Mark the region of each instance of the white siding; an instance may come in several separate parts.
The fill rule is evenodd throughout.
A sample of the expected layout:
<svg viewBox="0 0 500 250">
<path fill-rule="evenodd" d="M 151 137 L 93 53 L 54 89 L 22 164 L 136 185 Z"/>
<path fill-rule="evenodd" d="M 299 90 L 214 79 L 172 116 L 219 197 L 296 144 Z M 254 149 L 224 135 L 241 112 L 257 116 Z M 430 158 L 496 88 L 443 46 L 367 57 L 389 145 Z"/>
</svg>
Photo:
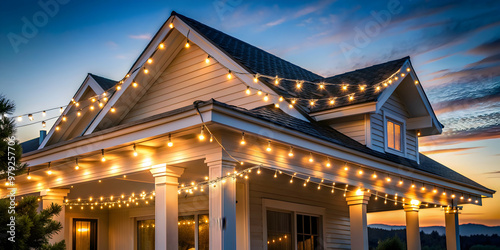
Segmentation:
<svg viewBox="0 0 500 250">
<path fill-rule="evenodd" d="M 345 199 L 342 192 L 337 190 L 335 194 L 331 194 L 331 190 L 327 188 L 318 191 L 316 185 L 311 184 L 305 189 L 302 182 L 296 179 L 293 184 L 289 184 L 289 177 L 285 175 L 281 175 L 276 179 L 272 178 L 272 174 L 264 174 L 250 181 L 249 186 L 250 212 L 250 227 L 251 249 L 262 249 L 263 245 L 263 216 L 262 199 L 270 199 L 324 208 L 326 209 L 324 223 L 325 232 L 323 232 L 323 237 L 326 237 L 324 249 L 350 249 L 350 231 L 348 209 Z"/>
<path fill-rule="evenodd" d="M 365 124 L 365 119 L 364 115 L 360 115 L 350 119 L 349 120 L 345 119 L 338 119 L 334 121 L 335 122 L 329 125 L 341 133 L 342 133 L 363 144 L 366 144 L 366 140 L 365 133 L 366 129 Z"/>
<path fill-rule="evenodd" d="M 381 108 L 381 113 L 370 114 L 370 125 L 372 145 L 372 149 L 382 152 L 385 152 L 385 147 L 384 116 L 383 114 L 395 116 L 399 119 L 406 121 L 409 117 L 406 106 L 404 104 L 401 100 L 395 91 Z M 417 160 L 418 154 L 418 144 L 416 135 L 415 131 L 405 131 L 405 150 L 407 158 L 414 160 Z"/>
<path fill-rule="evenodd" d="M 249 109 L 264 105 L 262 98 L 254 93 L 248 97 L 245 93 L 246 85 L 234 75 L 233 79 L 229 80 L 227 78 L 228 71 L 220 64 L 216 62 L 211 62 L 208 66 L 205 62 L 207 54 L 197 46 L 193 44 L 190 49 L 182 49 L 172 62 L 127 115 L 121 123 L 125 123 L 186 106 L 191 105 L 197 100 L 210 100 L 211 98 L 229 104 L 238 106 Z"/>
</svg>

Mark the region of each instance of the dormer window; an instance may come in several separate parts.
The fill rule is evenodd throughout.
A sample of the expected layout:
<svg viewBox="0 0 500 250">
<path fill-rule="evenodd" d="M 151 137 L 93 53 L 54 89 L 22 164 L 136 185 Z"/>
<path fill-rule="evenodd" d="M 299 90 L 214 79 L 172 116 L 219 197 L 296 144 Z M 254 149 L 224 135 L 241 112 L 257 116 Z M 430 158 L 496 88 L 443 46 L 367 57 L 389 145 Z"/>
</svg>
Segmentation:
<svg viewBox="0 0 500 250">
<path fill-rule="evenodd" d="M 398 151 L 402 151 L 402 137 L 401 132 L 402 128 L 402 124 L 392 120 L 387 120 L 387 147 L 394 150 Z"/>
</svg>

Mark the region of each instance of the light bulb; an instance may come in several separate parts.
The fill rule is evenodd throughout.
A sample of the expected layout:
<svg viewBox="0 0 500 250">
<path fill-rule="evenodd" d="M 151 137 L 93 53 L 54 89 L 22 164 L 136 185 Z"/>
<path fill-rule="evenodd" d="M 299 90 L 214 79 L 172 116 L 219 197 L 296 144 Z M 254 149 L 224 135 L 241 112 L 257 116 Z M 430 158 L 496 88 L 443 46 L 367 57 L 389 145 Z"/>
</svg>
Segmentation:
<svg viewBox="0 0 500 250">
<path fill-rule="evenodd" d="M 334 105 L 335 103 L 334 99 L 332 99 L 329 101 L 330 105 Z"/>
<path fill-rule="evenodd" d="M 165 47 L 166 46 L 162 43 L 160 43 L 158 47 L 161 49 L 164 49 Z"/>
<path fill-rule="evenodd" d="M 210 56 L 206 56 L 208 57 L 205 59 L 205 61 L 208 65 L 210 62 Z"/>
<path fill-rule="evenodd" d="M 409 66 L 406 70 L 408 73 L 410 70 Z"/>
<path fill-rule="evenodd" d="M 117 85 L 116 89 L 117 91 L 121 90 L 121 85 Z"/>
<path fill-rule="evenodd" d="M 325 88 L 325 84 L 324 83 L 320 83 L 319 87 L 320 89 L 324 89 Z"/>
<path fill-rule="evenodd" d="M 347 90 L 348 85 L 344 85 L 346 84 L 342 85 L 342 89 L 343 91 Z"/>
<path fill-rule="evenodd" d="M 17 121 L 20 122 L 22 121 L 22 116 L 18 116 Z"/>
<path fill-rule="evenodd" d="M 190 47 L 190 43 L 188 39 L 185 45 L 185 48 L 189 48 Z"/>
<path fill-rule="evenodd" d="M 173 23 L 170 23 L 169 26 L 170 29 L 174 28 L 174 27 Z"/>
<path fill-rule="evenodd" d="M 202 126 L 201 131 L 198 137 L 200 141 L 203 141 L 205 139 L 204 130 L 204 126 Z"/>
<path fill-rule="evenodd" d="M 60 129 L 59 125 L 58 127 L 57 125 L 55 128 L 56 131 L 59 131 Z"/>
<path fill-rule="evenodd" d="M 29 174 L 28 172 L 27 179 L 30 180 L 32 179 L 30 178 L 32 178 Z"/>
<path fill-rule="evenodd" d="M 257 94 L 260 95 L 262 95 L 262 91 L 260 90 L 258 90 Z"/>
<path fill-rule="evenodd" d="M 358 88 L 360 88 L 360 91 L 364 91 L 365 89 L 365 85 L 362 85 Z"/>
<path fill-rule="evenodd" d="M 64 110 L 63 107 L 60 107 L 60 113 L 63 113 Z"/>
<path fill-rule="evenodd" d="M 28 117 L 30 121 L 33 121 L 34 119 L 32 114 L 29 114 Z"/>
<path fill-rule="evenodd" d="M 349 98 L 350 101 L 354 100 L 354 95 L 350 95 Z"/>
<path fill-rule="evenodd" d="M 256 84 L 259 80 L 258 79 L 258 74 L 256 74 L 253 79 L 253 80 Z"/>
<path fill-rule="evenodd" d="M 50 171 L 49 169 L 47 172 L 48 175 L 51 175 L 52 173 L 51 169 Z"/>
<path fill-rule="evenodd" d="M 133 148 L 133 152 L 134 150 L 133 154 L 135 157 L 138 156 L 138 153 L 136 149 L 136 145 L 134 143 Z"/>
<path fill-rule="evenodd" d="M 171 134 L 169 134 L 169 137 L 167 145 L 168 147 L 172 147 L 173 146 L 173 142 L 171 140 Z"/>
<path fill-rule="evenodd" d="M 290 150 L 288 154 L 289 157 L 293 157 L 294 156 L 293 151 L 293 147 L 290 147 Z"/>
<path fill-rule="evenodd" d="M 46 122 L 44 121 L 42 121 L 42 127 L 45 128 L 46 126 Z"/>
<path fill-rule="evenodd" d="M 296 84 L 297 89 L 300 89 L 302 86 L 302 82 L 301 81 L 297 81 Z"/>
<path fill-rule="evenodd" d="M 270 152 L 272 150 L 271 145 L 271 141 L 268 141 L 268 147 L 267 145 L 266 151 Z"/>
<path fill-rule="evenodd" d="M 81 116 L 81 111 L 77 111 L 77 115 L 78 117 Z"/>
<path fill-rule="evenodd" d="M 42 111 L 42 116 L 45 117 L 46 115 L 46 111 Z"/>
<path fill-rule="evenodd" d="M 152 57 L 151 59 L 150 57 L 147 61 L 148 64 L 151 64 L 153 61 Z"/>
<path fill-rule="evenodd" d="M 101 152 L 102 158 L 101 156 L 101 161 L 104 162 L 106 161 L 106 159 L 104 155 L 104 149 L 102 149 Z"/>
<path fill-rule="evenodd" d="M 263 100 L 267 102 L 269 99 L 269 98 L 268 94 L 266 94 L 263 99 Z"/>
<path fill-rule="evenodd" d="M 314 162 L 314 160 L 311 152 L 310 154 L 309 161 L 310 163 Z"/>
<path fill-rule="evenodd" d="M 328 158 L 327 160 L 326 167 L 331 167 L 331 164 Z"/>
<path fill-rule="evenodd" d="M 248 85 L 247 88 L 245 92 L 247 95 L 250 95 L 251 93 L 250 87 Z"/>
<path fill-rule="evenodd" d="M 113 106 L 110 110 L 113 114 L 116 110 Z"/>
<path fill-rule="evenodd" d="M 133 82 L 132 85 L 135 89 L 138 85 L 138 83 L 137 82 Z"/>
<path fill-rule="evenodd" d="M 280 80 L 277 75 L 275 78 L 274 84 L 275 82 L 275 85 L 278 85 L 280 81 Z"/>
<path fill-rule="evenodd" d="M 372 178 L 377 178 L 377 174 L 374 172 L 372 176 Z"/>
<path fill-rule="evenodd" d="M 246 143 L 245 139 L 245 135 L 243 131 L 242 136 L 242 138 L 240 142 L 241 145 L 245 145 Z"/>
<path fill-rule="evenodd" d="M 148 72 L 150 71 L 146 68 L 144 68 L 143 72 L 146 74 L 150 73 Z"/>
<path fill-rule="evenodd" d="M 228 79 L 232 79 L 232 74 L 231 70 L 229 70 L 227 76 Z"/>
<path fill-rule="evenodd" d="M 313 100 L 310 101 L 310 106 L 314 106 L 315 105 L 315 101 Z"/>
<path fill-rule="evenodd" d="M 92 104 L 89 108 L 91 111 L 94 110 L 94 106 Z"/>
<path fill-rule="evenodd" d="M 417 80 L 415 80 L 415 84 L 418 84 L 420 82 Z"/>
</svg>

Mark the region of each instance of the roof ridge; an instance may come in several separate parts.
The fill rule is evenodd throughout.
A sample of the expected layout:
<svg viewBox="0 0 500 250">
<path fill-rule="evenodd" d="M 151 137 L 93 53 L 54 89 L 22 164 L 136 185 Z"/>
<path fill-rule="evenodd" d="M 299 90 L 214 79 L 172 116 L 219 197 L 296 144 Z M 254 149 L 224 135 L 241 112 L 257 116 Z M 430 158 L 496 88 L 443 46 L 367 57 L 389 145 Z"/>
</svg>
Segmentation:
<svg viewBox="0 0 500 250">
<path fill-rule="evenodd" d="M 405 57 L 384 62 L 375 64 L 361 68 L 356 69 L 338 74 L 326 77 L 324 79 L 340 76 L 351 73 L 363 70 L 366 70 L 374 67 L 381 66 L 385 64 L 389 64 L 401 61 L 405 61 L 410 59 L 410 56 L 405 56 Z"/>
</svg>

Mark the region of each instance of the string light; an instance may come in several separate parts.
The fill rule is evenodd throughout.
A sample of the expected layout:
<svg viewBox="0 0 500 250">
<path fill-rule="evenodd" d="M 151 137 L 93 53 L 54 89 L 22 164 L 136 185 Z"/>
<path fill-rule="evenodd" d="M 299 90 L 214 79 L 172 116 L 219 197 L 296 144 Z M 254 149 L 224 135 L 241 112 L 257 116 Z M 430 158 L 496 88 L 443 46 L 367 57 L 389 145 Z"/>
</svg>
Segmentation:
<svg viewBox="0 0 500 250">
<path fill-rule="evenodd" d="M 136 145 L 134 142 L 133 147 L 133 152 L 134 150 L 133 154 L 136 158 L 138 156 L 138 152 L 136 150 Z"/>
<path fill-rule="evenodd" d="M 412 180 L 411 188 L 415 188 L 414 180 L 413 182 Z"/>
<path fill-rule="evenodd" d="M 145 66 L 143 72 L 145 73 L 143 74 L 148 74 L 149 72 L 149 71 Z"/>
<path fill-rule="evenodd" d="M 310 163 L 314 162 L 314 161 L 311 151 L 310 153 L 309 161 Z"/>
<path fill-rule="evenodd" d="M 375 171 L 374 170 L 374 174 L 373 172 L 372 178 L 375 178 L 373 179 L 377 178 L 377 175 Z"/>
<path fill-rule="evenodd" d="M 33 121 L 34 119 L 32 114 L 29 114 L 28 117 L 30 121 Z"/>
<path fill-rule="evenodd" d="M 387 183 L 388 182 L 391 182 L 391 177 L 390 179 L 389 173 L 386 178 Z"/>
<path fill-rule="evenodd" d="M 46 111 L 42 111 L 42 116 L 45 117 L 46 115 Z"/>
<path fill-rule="evenodd" d="M 397 184 L 402 185 L 403 183 L 403 179 L 400 177 L 399 183 Z"/>
<path fill-rule="evenodd" d="M 48 162 L 48 167 L 47 174 L 50 175 L 52 174 L 51 167 L 51 162 Z"/>
<path fill-rule="evenodd" d="M 81 111 L 79 110 L 78 109 L 77 114 L 78 117 L 81 116 Z"/>
<path fill-rule="evenodd" d="M 63 107 L 59 107 L 61 108 L 59 109 L 61 114 L 62 114 L 64 110 Z"/>
<path fill-rule="evenodd" d="M 79 170 L 80 166 L 79 168 L 78 158 L 76 158 L 75 161 L 75 168 L 74 166 L 75 170 Z"/>
<path fill-rule="evenodd" d="M 109 110 L 113 113 L 117 111 L 116 110 L 115 107 L 113 107 Z"/>
<path fill-rule="evenodd" d="M 290 148 L 288 155 L 289 157 L 293 157 L 294 155 L 293 151 L 293 147 L 291 145 Z"/>
<path fill-rule="evenodd" d="M 44 121 L 42 121 L 42 127 L 45 128 L 46 126 L 46 122 Z"/>
<path fill-rule="evenodd" d="M 436 187 L 437 186 L 434 186 L 433 191 L 433 193 L 437 193 L 438 191 Z"/>
<path fill-rule="evenodd" d="M 148 64 L 152 64 L 153 60 L 152 58 L 149 58 L 147 61 Z"/>
<path fill-rule="evenodd" d="M 22 116 L 18 116 L 17 121 L 20 122 L 22 121 Z"/>
<path fill-rule="evenodd" d="M 358 171 L 358 174 L 361 175 L 363 174 L 363 169 L 362 171 L 361 166 Z"/>
<path fill-rule="evenodd" d="M 164 49 L 165 47 L 164 43 L 160 43 L 158 47 L 160 49 Z"/>
<path fill-rule="evenodd" d="M 269 139 L 268 143 L 268 147 L 267 145 L 266 151 L 270 152 L 272 150 L 271 146 L 271 142 Z"/>
<path fill-rule="evenodd" d="M 360 85 L 359 87 L 360 91 L 364 91 L 366 87 L 366 85 Z"/>
<path fill-rule="evenodd" d="M 263 99 L 266 103 L 269 99 L 269 94 L 266 93 L 266 94 Z"/>
<path fill-rule="evenodd" d="M 174 28 L 174 25 L 172 21 L 169 25 L 169 28 L 172 29 Z"/>
<path fill-rule="evenodd" d="M 31 180 L 32 177 L 30 175 L 30 167 L 28 167 L 27 178 L 29 180 Z"/>
<path fill-rule="evenodd" d="M 203 125 L 201 128 L 201 131 L 198 137 L 200 141 L 201 141 L 205 140 L 204 129 L 205 129 Z"/>
<path fill-rule="evenodd" d="M 331 167 L 331 165 L 329 157 L 327 157 L 326 167 L 329 167 L 327 168 Z"/>
<path fill-rule="evenodd" d="M 242 132 L 242 139 L 241 137 L 240 143 L 241 145 L 245 145 L 246 143 L 245 138 L 245 134 L 246 133 Z"/>
<path fill-rule="evenodd" d="M 347 161 L 344 166 L 344 171 L 348 171 L 348 168 Z"/>
<path fill-rule="evenodd" d="M 213 141 L 213 136 L 214 135 L 210 134 L 209 142 L 212 143 Z"/>
<path fill-rule="evenodd" d="M 253 79 L 254 82 L 257 83 L 258 83 L 259 79 L 259 74 L 255 74 L 254 78 Z"/>
<path fill-rule="evenodd" d="M 135 89 L 136 88 L 138 87 L 138 83 L 137 82 L 133 82 L 132 85 Z"/>
<path fill-rule="evenodd" d="M 232 74 L 231 70 L 228 70 L 227 78 L 230 79 L 232 79 Z"/>
<path fill-rule="evenodd" d="M 167 146 L 170 147 L 174 146 L 173 145 L 173 143 L 171 139 L 171 134 L 169 133 Z"/>
<path fill-rule="evenodd" d="M 92 111 L 94 110 L 94 106 L 92 105 L 88 108 Z"/>
<path fill-rule="evenodd" d="M 303 82 L 304 81 L 297 81 L 296 83 L 296 87 L 297 89 L 301 89 Z"/>
<path fill-rule="evenodd" d="M 323 90 L 324 88 L 325 90 L 325 86 L 324 82 L 321 82 L 319 85 L 319 89 Z"/>
<path fill-rule="evenodd" d="M 188 38 L 185 45 L 185 48 L 189 48 L 190 46 L 190 42 Z"/>
<path fill-rule="evenodd" d="M 101 149 L 101 162 L 105 162 L 106 160 L 104 153 L 104 149 Z"/>
<path fill-rule="evenodd" d="M 277 85 L 279 85 L 280 81 L 280 80 L 277 75 L 275 78 L 274 84 Z"/>
</svg>

